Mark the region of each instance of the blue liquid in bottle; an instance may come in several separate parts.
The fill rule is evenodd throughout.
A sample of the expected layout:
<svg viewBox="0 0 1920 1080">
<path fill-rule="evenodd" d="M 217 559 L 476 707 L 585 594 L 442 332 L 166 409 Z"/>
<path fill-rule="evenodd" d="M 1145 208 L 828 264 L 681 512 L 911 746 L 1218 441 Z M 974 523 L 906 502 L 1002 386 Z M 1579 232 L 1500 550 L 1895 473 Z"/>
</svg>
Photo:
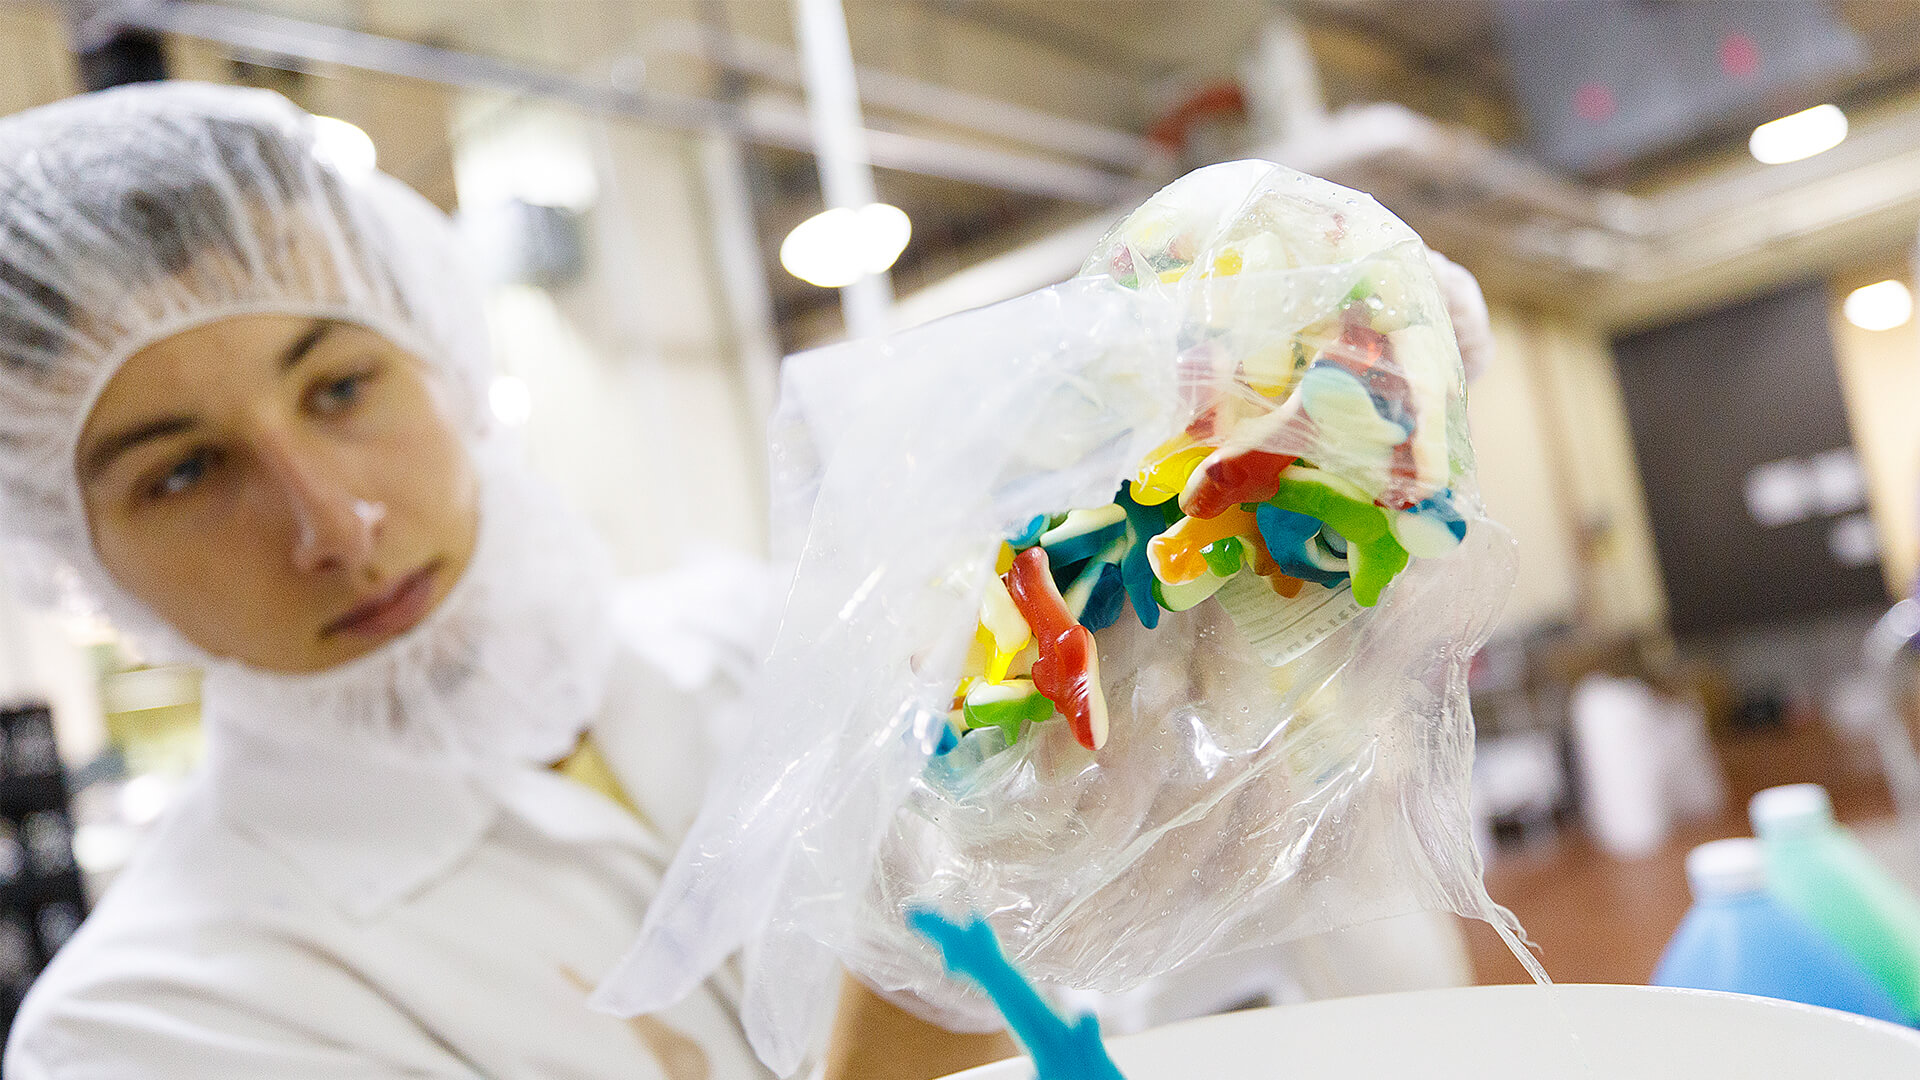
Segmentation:
<svg viewBox="0 0 1920 1080">
<path fill-rule="evenodd" d="M 1801 1002 L 1902 1024 L 1914 1019 L 1843 948 L 1806 920 L 1767 894 L 1764 857 L 1757 841 L 1741 838 L 1703 844 L 1688 855 L 1687 870 L 1695 901 L 1664 953 L 1653 976 L 1653 985 L 1723 991 Z"/>
</svg>

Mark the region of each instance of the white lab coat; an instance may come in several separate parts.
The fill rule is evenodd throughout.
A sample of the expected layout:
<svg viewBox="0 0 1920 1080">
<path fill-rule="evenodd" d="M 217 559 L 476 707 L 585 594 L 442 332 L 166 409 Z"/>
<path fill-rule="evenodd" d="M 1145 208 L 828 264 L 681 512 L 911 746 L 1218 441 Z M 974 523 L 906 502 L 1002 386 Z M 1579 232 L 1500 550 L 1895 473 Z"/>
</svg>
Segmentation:
<svg viewBox="0 0 1920 1080">
<path fill-rule="evenodd" d="M 745 1043 L 725 974 L 668 1011 L 632 1022 L 590 1011 L 588 991 L 631 943 L 678 837 L 692 820 L 712 755 L 693 700 L 638 663 L 623 666 L 594 734 L 651 827 L 590 789 L 536 766 L 484 784 L 435 767 L 375 763 L 360 755 L 301 750 L 221 731 L 211 742 L 207 767 L 30 992 L 13 1029 L 3 1064 L 7 1080 L 71 1080 L 458 1077 L 705 1080 L 765 1076 Z"/>
</svg>

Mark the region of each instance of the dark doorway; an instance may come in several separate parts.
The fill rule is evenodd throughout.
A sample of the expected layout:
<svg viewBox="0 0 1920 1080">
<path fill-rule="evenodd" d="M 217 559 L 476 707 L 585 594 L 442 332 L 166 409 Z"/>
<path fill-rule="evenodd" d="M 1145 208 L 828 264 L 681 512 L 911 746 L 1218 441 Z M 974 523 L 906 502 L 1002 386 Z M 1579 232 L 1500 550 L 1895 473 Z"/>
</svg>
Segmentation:
<svg viewBox="0 0 1920 1080">
<path fill-rule="evenodd" d="M 1887 599 L 1871 533 L 1833 354 L 1825 286 L 1810 282 L 1660 328 L 1616 339 L 1614 350 L 1670 603 L 1671 627 L 1683 635 L 1884 604 Z"/>
</svg>

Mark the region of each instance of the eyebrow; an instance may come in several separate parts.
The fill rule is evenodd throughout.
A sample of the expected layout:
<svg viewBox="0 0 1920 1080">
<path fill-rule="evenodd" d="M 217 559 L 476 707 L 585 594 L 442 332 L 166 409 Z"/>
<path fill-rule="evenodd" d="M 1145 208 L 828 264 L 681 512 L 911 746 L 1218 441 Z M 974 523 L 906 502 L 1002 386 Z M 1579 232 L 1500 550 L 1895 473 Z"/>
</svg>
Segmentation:
<svg viewBox="0 0 1920 1080">
<path fill-rule="evenodd" d="M 171 417 L 157 420 L 120 432 L 98 444 L 89 451 L 81 469 L 82 481 L 91 480 L 103 472 L 120 456 L 144 443 L 188 432 L 198 427 L 198 421 L 187 417 Z"/>
<path fill-rule="evenodd" d="M 95 446 L 87 455 L 81 470 L 83 481 L 99 475 L 120 456 L 144 443 L 188 432 L 199 426 L 199 421 L 189 417 L 178 416 L 158 419 L 118 433 Z M 281 353 L 277 366 L 281 372 L 289 371 L 300 363 L 338 324 L 330 319 L 316 319 L 300 336 Z"/>
<path fill-rule="evenodd" d="M 298 365 L 338 324 L 331 319 L 316 319 L 306 332 L 282 353 L 279 363 L 280 370 L 285 372 Z"/>
</svg>

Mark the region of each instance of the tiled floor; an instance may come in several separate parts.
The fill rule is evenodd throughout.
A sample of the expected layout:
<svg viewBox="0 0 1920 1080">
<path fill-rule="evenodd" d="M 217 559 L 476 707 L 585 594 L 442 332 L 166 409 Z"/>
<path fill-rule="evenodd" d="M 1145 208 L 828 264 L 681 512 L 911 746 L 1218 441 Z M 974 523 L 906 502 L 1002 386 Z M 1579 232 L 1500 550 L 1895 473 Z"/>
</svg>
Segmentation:
<svg viewBox="0 0 1920 1080">
<path fill-rule="evenodd" d="M 1746 736 L 1717 743 L 1729 782 L 1727 808 L 1717 819 L 1685 825 L 1656 855 L 1632 861 L 1614 859 L 1577 832 L 1569 832 L 1533 850 L 1504 854 L 1489 867 L 1485 880 L 1494 899 L 1514 911 L 1539 949 L 1548 973 L 1559 982 L 1645 983 L 1665 944 L 1690 904 L 1683 868 L 1685 853 L 1696 844 L 1723 837 L 1749 834 L 1744 807 L 1753 792 L 1777 784 L 1810 781 L 1827 785 L 1841 820 L 1864 831 L 1870 845 L 1901 842 L 1886 824 L 1892 812 L 1890 797 L 1876 775 L 1861 770 L 1832 738 L 1816 727 L 1796 731 Z M 1477 982 L 1485 983 L 1526 982 L 1525 972 L 1489 927 L 1473 922 L 1466 930 Z"/>
</svg>

